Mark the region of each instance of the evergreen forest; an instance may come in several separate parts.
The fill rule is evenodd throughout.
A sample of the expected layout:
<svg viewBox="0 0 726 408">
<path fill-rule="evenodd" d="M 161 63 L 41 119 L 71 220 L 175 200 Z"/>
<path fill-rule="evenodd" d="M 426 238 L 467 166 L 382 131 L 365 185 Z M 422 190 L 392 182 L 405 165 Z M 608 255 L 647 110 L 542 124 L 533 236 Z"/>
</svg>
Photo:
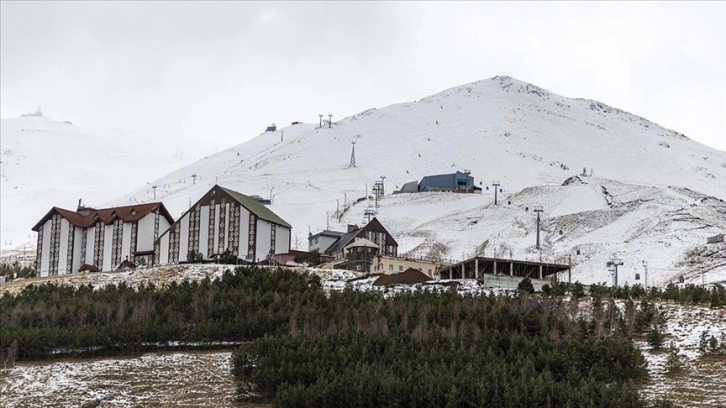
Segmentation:
<svg viewBox="0 0 726 408">
<path fill-rule="evenodd" d="M 665 319 L 651 300 L 629 301 L 621 313 L 611 296 L 599 296 L 591 302 L 526 291 L 509 295 L 459 295 L 453 287 L 443 291 L 419 291 L 388 297 L 379 292 L 324 291 L 318 277 L 282 269 L 240 267 L 216 279 L 171 283 L 165 287 L 112 285 L 95 288 L 89 286 L 30 285 L 19 294 L 0 296 L 0 350 L 12 350 L 16 359 L 42 359 L 62 355 L 126 355 L 162 344 L 212 345 L 230 341 L 240 345 L 233 354 L 233 372 L 239 381 L 239 399 L 268 402 L 281 407 L 367 406 L 598 407 L 628 407 L 669 406 L 668 401 L 648 402 L 637 392 L 636 384 L 647 377 L 646 362 L 631 337 L 659 330 Z"/>
</svg>

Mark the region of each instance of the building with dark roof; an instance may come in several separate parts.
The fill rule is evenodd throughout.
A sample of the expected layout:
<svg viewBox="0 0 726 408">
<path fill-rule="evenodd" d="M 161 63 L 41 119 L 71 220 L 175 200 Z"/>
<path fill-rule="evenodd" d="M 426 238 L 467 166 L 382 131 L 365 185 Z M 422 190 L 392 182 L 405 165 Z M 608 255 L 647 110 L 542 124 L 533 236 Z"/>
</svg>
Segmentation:
<svg viewBox="0 0 726 408">
<path fill-rule="evenodd" d="M 345 248 L 357 238 L 364 238 L 374 243 L 378 246 L 378 254 L 397 257 L 397 251 L 398 245 L 393 237 L 375 217 L 361 229 L 354 225 L 350 225 L 347 233 L 342 235 L 332 244 L 325 250 L 326 254 L 334 256 L 336 260 L 346 258 L 346 253 Z"/>
<path fill-rule="evenodd" d="M 75 211 L 54 207 L 31 229 L 38 233 L 36 266 L 37 277 L 72 273 L 79 271 L 84 264 L 101 271 L 115 270 L 124 261 L 130 261 L 137 265 L 149 264 L 152 260 L 154 244 L 160 232 L 168 228 L 174 220 L 161 202 L 148 203 L 109 208 L 97 209 L 81 206 L 79 201 L 79 208 Z"/>
<path fill-rule="evenodd" d="M 154 264 L 173 264 L 191 259 L 212 260 L 226 251 L 239 259 L 241 263 L 255 263 L 272 259 L 274 255 L 290 253 L 291 225 L 257 200 L 238 192 L 215 185 L 161 235 L 154 244 Z"/>
<path fill-rule="evenodd" d="M 320 253 L 322 253 L 343 235 L 345 234 L 342 232 L 327 230 L 321 232 L 316 234 L 310 234 L 308 238 L 308 251 L 312 251 L 316 250 Z"/>
<path fill-rule="evenodd" d="M 423 177 L 420 182 L 412 181 L 405 184 L 395 193 L 435 192 L 450 192 L 473 193 L 481 192 L 481 188 L 474 185 L 474 177 L 465 172 L 458 171 L 450 174 L 443 174 L 427 176 Z"/>
</svg>

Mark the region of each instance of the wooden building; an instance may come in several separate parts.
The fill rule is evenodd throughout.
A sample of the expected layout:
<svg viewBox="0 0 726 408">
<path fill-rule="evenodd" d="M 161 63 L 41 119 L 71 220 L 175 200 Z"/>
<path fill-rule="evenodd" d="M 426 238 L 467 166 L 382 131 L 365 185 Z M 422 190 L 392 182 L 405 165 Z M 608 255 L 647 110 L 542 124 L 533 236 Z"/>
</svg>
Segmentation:
<svg viewBox="0 0 726 408">
<path fill-rule="evenodd" d="M 377 253 L 388 256 L 397 256 L 397 251 L 398 245 L 393 237 L 375 217 L 370 222 L 360 229 L 355 225 L 348 225 L 348 232 L 342 235 L 325 250 L 325 254 L 334 256 L 336 260 L 346 258 L 347 254 L 345 248 L 357 238 L 364 238 L 376 244 L 379 247 Z"/>
<path fill-rule="evenodd" d="M 145 203 L 120 207 L 97 209 L 79 206 L 76 212 L 54 207 L 31 229 L 38 233 L 36 267 L 37 276 L 47 276 L 72 273 L 81 269 L 107 271 L 116 269 L 125 261 L 130 261 L 137 265 L 151 264 L 153 256 L 153 245 L 160 232 L 168 228 L 175 221 L 161 202 Z"/>
<path fill-rule="evenodd" d="M 215 185 L 161 235 L 154 244 L 155 263 L 160 265 L 176 263 L 189 260 L 212 260 L 227 251 L 243 263 L 255 263 L 273 259 L 274 255 L 290 253 L 291 225 L 258 201 L 241 193 Z"/>
</svg>

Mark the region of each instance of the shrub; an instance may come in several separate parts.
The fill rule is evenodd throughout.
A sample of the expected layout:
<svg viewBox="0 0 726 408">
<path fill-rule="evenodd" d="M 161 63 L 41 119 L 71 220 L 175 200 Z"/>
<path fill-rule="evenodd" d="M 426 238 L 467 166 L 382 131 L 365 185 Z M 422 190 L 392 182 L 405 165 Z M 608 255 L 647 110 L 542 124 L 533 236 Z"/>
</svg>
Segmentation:
<svg viewBox="0 0 726 408">
<path fill-rule="evenodd" d="M 659 327 L 653 327 L 648 333 L 647 340 L 648 338 L 648 344 L 656 349 L 660 349 L 663 344 L 665 335 L 664 334 Z"/>
<path fill-rule="evenodd" d="M 676 373 L 681 371 L 683 367 L 683 362 L 682 362 L 679 354 L 680 350 L 672 340 L 669 345 L 668 354 L 667 360 L 665 366 L 667 373 L 672 374 Z"/>
<path fill-rule="evenodd" d="M 582 284 L 578 281 L 576 281 L 573 285 L 572 290 L 572 294 L 573 298 L 577 299 L 581 298 L 585 296 L 584 288 Z"/>
<path fill-rule="evenodd" d="M 535 291 L 534 287 L 529 277 L 526 277 L 520 281 L 518 285 L 517 290 L 521 293 L 534 293 Z"/>
</svg>

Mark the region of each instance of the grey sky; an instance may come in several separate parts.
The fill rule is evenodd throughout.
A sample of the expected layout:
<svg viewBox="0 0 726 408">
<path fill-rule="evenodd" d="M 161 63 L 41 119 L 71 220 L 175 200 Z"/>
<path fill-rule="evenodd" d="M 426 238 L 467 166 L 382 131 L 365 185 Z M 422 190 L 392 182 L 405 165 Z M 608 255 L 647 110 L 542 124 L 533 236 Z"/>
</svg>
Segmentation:
<svg viewBox="0 0 726 408">
<path fill-rule="evenodd" d="M 417 99 L 461 84 L 502 74 L 530 82 L 562 95 L 594 99 L 647 118 L 720 150 L 726 150 L 726 2 L 573 3 L 413 2 L 389 3 L 345 2 L 204 2 L 5 2 L 0 2 L 0 108 L 3 119 L 33 110 L 38 103 L 52 117 L 90 127 L 131 129 L 183 142 L 206 153 L 234 145 L 257 135 L 272 121 L 284 126 L 295 120 L 316 122 L 318 113 L 333 113 L 336 120 L 370 108 Z"/>
</svg>

